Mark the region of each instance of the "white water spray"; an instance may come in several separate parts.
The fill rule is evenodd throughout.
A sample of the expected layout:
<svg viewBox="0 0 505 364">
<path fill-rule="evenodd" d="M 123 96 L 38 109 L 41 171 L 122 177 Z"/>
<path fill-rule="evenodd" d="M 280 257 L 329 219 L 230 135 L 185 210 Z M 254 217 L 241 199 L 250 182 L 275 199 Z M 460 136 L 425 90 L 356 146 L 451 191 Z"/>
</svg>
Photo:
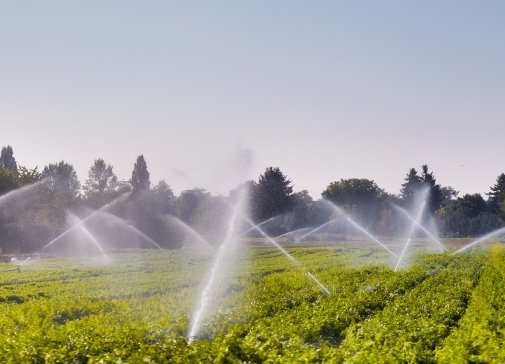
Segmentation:
<svg viewBox="0 0 505 364">
<path fill-rule="evenodd" d="M 499 235 L 505 234 L 505 227 L 504 227 L 487 234 L 471 243 L 459 249 L 450 255 L 454 255 L 462 252 L 466 250 L 471 247 L 483 242 L 491 238 L 501 236 Z"/>
<path fill-rule="evenodd" d="M 287 236 L 295 234 L 305 230 L 312 229 L 312 227 L 307 227 L 309 228 L 302 228 L 292 231 L 285 233 L 275 237 L 275 238 L 272 239 L 278 239 Z"/>
<path fill-rule="evenodd" d="M 81 224 L 78 223 L 82 221 L 80 221 L 79 218 L 72 214 L 69 214 L 71 219 L 75 222 L 76 221 L 78 222 L 74 224 L 79 227 L 82 231 L 82 232 L 88 236 L 93 243 L 100 251 L 107 261 L 111 261 L 110 260 L 105 253 L 103 248 L 102 247 L 91 233 Z"/>
<path fill-rule="evenodd" d="M 394 207 L 396 209 L 404 214 L 409 220 L 420 228 L 435 242 L 439 245 L 445 250 L 447 250 L 447 248 L 435 237 L 422 225 L 417 221 L 412 218 L 408 213 L 408 212 L 399 206 L 391 203 L 389 204 Z"/>
<path fill-rule="evenodd" d="M 81 230 L 86 234 L 99 249 L 102 253 L 103 257 L 105 257 L 107 261 L 111 261 L 110 260 L 105 253 L 102 247 L 101 246 L 91 233 L 82 225 L 80 225 Z"/>
<path fill-rule="evenodd" d="M 239 235 L 240 236 L 242 236 L 255 229 L 256 227 L 260 227 L 270 222 L 275 220 L 284 215 L 283 213 L 282 215 L 278 215 L 268 219 L 264 221 L 259 224 L 252 227 Z"/>
<path fill-rule="evenodd" d="M 255 229 L 262 235 L 273 245 L 292 261 L 297 267 L 302 267 L 302 264 L 295 259 L 273 239 L 264 232 L 258 225 L 254 225 L 254 224 L 251 220 L 246 217 L 242 215 L 241 217 L 246 220 L 249 224 L 253 225 L 254 230 Z M 321 282 L 315 277 L 310 273 L 309 272 L 309 276 L 321 287 L 322 287 L 325 292 L 329 294 L 329 292 L 327 288 L 323 286 Z"/>
<path fill-rule="evenodd" d="M 182 221 L 176 217 L 171 215 L 167 215 L 167 218 L 169 218 L 174 221 L 182 228 L 187 231 L 195 237 L 201 242 L 214 252 L 216 251 L 214 247 L 213 247 L 199 234 L 193 229 Z"/>
<path fill-rule="evenodd" d="M 17 196 L 29 191 L 33 189 L 45 181 L 43 180 L 31 184 L 23 187 L 9 192 L 1 196 L 0 197 L 0 205 L 7 202 L 11 199 L 16 198 Z"/>
<path fill-rule="evenodd" d="M 147 235 L 135 227 L 131 225 L 128 225 L 128 227 L 136 232 L 143 237 L 143 238 L 151 243 L 157 247 L 165 254 L 169 256 L 171 255 L 165 251 L 165 250 L 151 238 Z"/>
<path fill-rule="evenodd" d="M 212 295 L 218 288 L 219 279 L 223 274 L 227 262 L 228 264 L 232 257 L 237 240 L 235 234 L 236 217 L 242 207 L 246 191 L 242 190 L 238 200 L 238 203 L 230 220 L 227 235 L 224 241 L 220 246 L 215 256 L 214 260 L 207 283 L 201 294 L 199 303 L 192 317 L 188 338 L 190 343 L 196 339 L 202 323 L 207 313 L 212 302 Z"/>
<path fill-rule="evenodd" d="M 357 228 L 368 236 L 374 241 L 384 248 L 386 250 L 395 257 L 398 258 L 398 256 L 387 247 L 383 244 L 377 239 L 373 236 L 367 231 L 351 219 L 348 217 L 347 216 L 347 220 Z"/>
<path fill-rule="evenodd" d="M 320 287 L 328 294 L 330 294 L 330 291 L 324 286 L 319 282 L 320 281 L 316 279 L 311 272 L 307 272 L 310 277 L 316 282 L 317 282 Z"/>
<path fill-rule="evenodd" d="M 395 257 L 398 258 L 398 256 L 371 234 L 358 224 L 351 219 L 345 212 L 345 211 L 331 202 L 327 200 L 322 200 L 334 208 L 337 213 L 345 217 L 351 224 L 364 233 L 375 242 L 378 244 Z"/>
<path fill-rule="evenodd" d="M 411 241 L 412 236 L 414 232 L 416 225 L 419 225 L 418 222 L 422 217 L 426 203 L 425 199 L 423 201 L 417 217 L 414 221 L 411 227 L 408 239 L 404 247 L 396 265 L 394 271 L 396 272 L 402 260 L 405 253 L 406 252 Z"/>
<path fill-rule="evenodd" d="M 101 212 L 107 208 L 110 207 L 127 196 L 131 194 L 131 192 L 127 192 L 108 204 L 107 204 L 98 210 L 95 211 L 68 229 L 50 242 L 41 249 L 39 250 L 41 251 L 45 249 L 72 231 L 72 230 L 81 225 L 88 220 L 97 214 Z"/>
<path fill-rule="evenodd" d="M 310 235 L 333 222 L 341 218 L 342 217 L 337 217 L 315 228 L 299 238 L 296 239 L 297 242 L 301 241 L 304 238 Z"/>
</svg>

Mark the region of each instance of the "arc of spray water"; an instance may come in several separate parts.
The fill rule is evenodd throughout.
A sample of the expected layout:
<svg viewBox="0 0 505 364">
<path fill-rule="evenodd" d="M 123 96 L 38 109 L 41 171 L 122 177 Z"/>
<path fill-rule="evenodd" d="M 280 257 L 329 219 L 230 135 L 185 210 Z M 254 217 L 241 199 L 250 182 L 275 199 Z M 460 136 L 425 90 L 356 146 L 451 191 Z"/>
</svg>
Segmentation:
<svg viewBox="0 0 505 364">
<path fill-rule="evenodd" d="M 400 207 L 392 203 L 389 204 L 401 212 L 413 223 L 423 230 L 428 236 L 445 250 L 447 251 L 447 248 L 437 239 L 422 225 L 417 221 L 412 218 L 407 212 L 407 211 Z"/>
<path fill-rule="evenodd" d="M 258 225 L 254 225 L 254 224 L 250 219 L 245 216 L 241 214 L 240 215 L 240 216 L 262 235 L 273 245 L 279 250 L 294 263 L 297 267 L 302 267 L 302 264 L 295 259 L 273 239 L 264 232 Z M 308 274 L 310 278 L 316 282 L 318 286 L 319 286 L 328 294 L 330 294 L 330 291 L 311 273 L 307 271 Z"/>
<path fill-rule="evenodd" d="M 268 219 L 264 221 L 257 225 L 259 227 L 260 227 L 274 220 L 275 220 L 284 215 L 285 214 L 281 214 Z M 238 236 L 242 236 L 255 229 L 256 226 L 254 226 L 252 227 L 241 234 Z"/>
<path fill-rule="evenodd" d="M 110 260 L 105 253 L 102 247 L 101 246 L 92 234 L 82 225 L 80 225 L 81 230 L 86 234 L 99 249 L 102 253 L 102 255 L 108 260 L 106 261 L 110 261 Z"/>
<path fill-rule="evenodd" d="M 31 257 L 30 257 L 25 260 L 20 264 L 18 265 L 21 266 L 23 265 L 31 259 Z"/>
<path fill-rule="evenodd" d="M 116 221 L 126 227 L 130 229 L 134 232 L 139 235 L 143 238 L 159 248 L 163 253 L 170 256 L 164 249 L 152 239 L 144 233 L 138 229 L 128 223 L 128 222 L 121 218 L 117 216 L 104 211 L 96 211 L 98 212 L 102 215 L 106 217 L 114 219 Z"/>
<path fill-rule="evenodd" d="M 341 218 L 342 217 L 337 217 L 315 228 L 299 238 L 296 239 L 297 242 L 301 241 L 304 238 L 319 230 L 325 226 Z"/>
<path fill-rule="evenodd" d="M 199 234 L 193 229 L 185 223 L 176 217 L 172 215 L 166 215 L 166 216 L 174 221 L 180 226 L 187 231 L 188 231 L 194 236 L 201 242 L 203 243 L 210 249 L 214 252 L 217 250 L 212 246 Z"/>
<path fill-rule="evenodd" d="M 331 207 L 335 209 L 336 212 L 346 218 L 354 226 L 364 233 L 374 241 L 395 257 L 398 258 L 398 256 L 386 246 L 362 227 L 351 219 L 343 210 L 331 202 L 323 199 L 323 201 L 330 205 Z"/>
<path fill-rule="evenodd" d="M 494 237 L 498 236 L 502 234 L 505 234 L 505 227 L 504 227 L 487 234 L 471 243 L 457 250 L 453 253 L 451 255 L 459 254 L 460 253 L 471 247 L 491 238 Z"/>
<path fill-rule="evenodd" d="M 106 261 L 110 261 L 110 260 L 105 253 L 102 247 L 91 233 L 81 224 L 78 224 L 79 228 L 88 236 L 93 243 L 93 244 L 97 246 L 97 247 L 101 252 L 103 256 L 108 260 Z M 71 214 L 70 213 L 70 217 L 75 221 L 76 220 L 80 222 L 78 218 L 75 215 Z"/>
<path fill-rule="evenodd" d="M 305 227 L 307 228 L 302 228 L 292 231 L 285 233 L 275 237 L 275 238 L 272 239 L 276 239 L 290 235 L 295 234 L 295 233 L 310 229 L 312 229 L 312 227 Z"/>
<path fill-rule="evenodd" d="M 107 208 L 110 207 L 126 196 L 131 194 L 131 192 L 126 192 L 128 193 L 123 194 L 113 201 L 107 204 L 101 208 L 95 211 L 68 229 L 60 235 L 54 239 L 41 249 L 39 250 L 43 250 L 65 236 L 74 229 L 82 224 L 97 214 L 101 212 Z"/>
<path fill-rule="evenodd" d="M 193 342 L 200 327 L 204 316 L 208 306 L 210 302 L 211 291 L 217 278 L 218 269 L 222 264 L 227 249 L 231 243 L 232 239 L 233 225 L 235 221 L 235 213 L 231 219 L 228 235 L 225 240 L 221 245 L 216 255 L 216 259 L 213 265 L 210 273 L 210 277 L 208 282 L 202 293 L 200 303 L 198 308 L 195 313 L 191 328 L 188 335 L 190 343 Z"/>
<path fill-rule="evenodd" d="M 1 196 L 0 197 L 0 205 L 10 199 L 19 194 L 26 192 L 43 183 L 46 179 L 42 179 L 42 180 L 36 182 L 18 189 L 9 192 Z"/>
<path fill-rule="evenodd" d="M 411 238 L 417 223 L 420 218 L 421 218 L 424 211 L 424 208 L 426 204 L 426 201 L 424 200 L 421 207 L 417 217 L 415 221 L 413 223 L 410 230 L 409 237 L 404 247 L 396 265 L 394 271 L 396 272 L 411 241 Z"/>
<path fill-rule="evenodd" d="M 30 257 L 28 258 L 20 263 L 20 264 L 17 265 L 16 268 L 7 269 L 3 270 L 0 270 L 0 272 L 7 272 L 11 271 L 20 270 L 21 265 L 22 266 L 32 258 Z"/>
<path fill-rule="evenodd" d="M 212 292 L 218 282 L 218 275 L 222 272 L 224 260 L 228 257 L 227 252 L 233 251 L 234 246 L 235 225 L 238 212 L 242 207 L 245 196 L 245 189 L 239 195 L 238 203 L 233 210 L 233 213 L 230 220 L 226 237 L 215 255 L 208 282 L 201 294 L 199 304 L 191 321 L 191 326 L 188 335 L 189 342 L 192 343 L 196 338 L 196 337 L 212 299 Z"/>
<path fill-rule="evenodd" d="M 135 227 L 131 225 L 128 225 L 129 228 L 133 230 L 139 234 L 145 239 L 157 247 L 165 254 L 169 256 L 171 255 L 168 253 L 158 244 L 151 238 L 147 235 Z"/>
<path fill-rule="evenodd" d="M 383 244 L 376 238 L 373 236 L 367 231 L 351 219 L 348 217 L 347 216 L 347 220 L 351 222 L 354 226 L 363 232 L 368 236 L 374 241 L 384 248 L 386 250 L 395 257 L 398 258 L 398 256 L 387 247 Z"/>
</svg>

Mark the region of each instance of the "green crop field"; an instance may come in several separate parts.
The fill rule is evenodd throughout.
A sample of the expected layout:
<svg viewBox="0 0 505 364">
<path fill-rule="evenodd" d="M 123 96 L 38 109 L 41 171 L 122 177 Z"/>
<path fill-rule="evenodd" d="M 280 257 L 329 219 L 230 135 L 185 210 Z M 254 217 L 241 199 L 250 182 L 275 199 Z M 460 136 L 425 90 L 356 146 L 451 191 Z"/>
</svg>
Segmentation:
<svg viewBox="0 0 505 364">
<path fill-rule="evenodd" d="M 408 266 L 394 273 L 389 255 L 374 247 L 356 244 L 322 245 L 286 246 L 287 251 L 303 266 L 297 267 L 279 251 L 269 246 L 240 247 L 236 261 L 228 261 L 230 268 L 222 279 L 220 289 L 213 293 L 213 305 L 195 341 L 189 342 L 187 338 L 191 317 L 213 259 L 193 249 L 184 248 L 163 254 L 158 250 L 120 252 L 109 255 L 111 261 L 106 264 L 103 257 L 32 259 L 16 271 L 13 263 L 0 263 L 0 363 L 122 363 L 207 362 L 230 363 L 252 362 L 409 363 L 461 363 L 474 362 L 505 363 L 505 255 L 498 246 L 488 249 L 478 249 L 462 254 L 418 254 Z M 308 275 L 309 270 L 331 292 L 327 295 Z"/>
</svg>

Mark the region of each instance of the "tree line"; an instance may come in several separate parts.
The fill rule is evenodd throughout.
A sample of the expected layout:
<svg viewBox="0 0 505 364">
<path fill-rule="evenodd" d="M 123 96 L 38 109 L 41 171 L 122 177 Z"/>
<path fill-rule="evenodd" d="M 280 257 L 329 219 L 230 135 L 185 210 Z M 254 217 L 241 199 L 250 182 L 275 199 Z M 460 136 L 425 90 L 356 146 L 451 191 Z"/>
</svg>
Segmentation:
<svg viewBox="0 0 505 364">
<path fill-rule="evenodd" d="M 422 191 L 426 189 L 430 191 L 426 206 L 440 235 L 444 237 L 474 237 L 504 226 L 505 214 L 505 174 L 500 174 L 484 198 L 481 194 L 465 194 L 461 198 L 454 188 L 437 184 L 434 174 L 426 164 L 418 172 L 414 167 L 408 171 L 398 194 L 387 193 L 372 180 L 361 178 L 343 179 L 329 183 L 321 194 L 321 199 L 314 201 L 306 190 L 295 192 L 292 181 L 277 167 L 269 167 L 255 180 L 247 181 L 229 192 L 229 196 L 215 196 L 201 187 L 182 191 L 178 197 L 164 180 L 152 185 L 145 157 L 141 155 L 135 160 L 130 180 L 119 180 L 110 164 L 100 158 L 95 160 L 89 170 L 85 181 L 82 186 L 73 165 L 63 161 L 48 164 L 41 170 L 18 166 L 11 146 L 2 147 L 0 158 L 0 247 L 4 253 L 36 251 L 69 228 L 69 213 L 82 218 L 99 209 L 106 209 L 107 214 L 116 216 L 144 233 L 163 247 L 174 248 L 181 246 L 184 234 L 169 217 L 174 216 L 210 240 L 220 239 L 226 230 L 227 211 L 243 189 L 247 190 L 248 215 L 257 223 L 276 217 L 276 223 L 264 226 L 268 233 L 274 236 L 305 227 L 322 225 L 334 218 L 335 213 L 324 200 L 329 201 L 342 208 L 368 231 L 379 236 L 393 237 L 402 235 L 401 214 L 394 206 L 399 206 L 408 210 Z M 88 222 L 117 248 L 126 247 L 127 237 L 122 229 L 100 229 L 102 223 L 99 219 Z"/>
</svg>

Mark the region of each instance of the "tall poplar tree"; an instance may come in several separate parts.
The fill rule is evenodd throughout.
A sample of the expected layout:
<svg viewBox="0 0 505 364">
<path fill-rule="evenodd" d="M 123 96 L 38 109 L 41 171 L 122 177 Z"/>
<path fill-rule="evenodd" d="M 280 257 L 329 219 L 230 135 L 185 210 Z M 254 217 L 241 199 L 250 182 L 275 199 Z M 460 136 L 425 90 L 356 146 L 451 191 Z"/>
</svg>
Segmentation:
<svg viewBox="0 0 505 364">
<path fill-rule="evenodd" d="M 18 171 L 17 163 L 14 157 L 13 156 L 13 150 L 11 146 L 7 145 L 6 147 L 2 147 L 0 155 L 0 168 L 3 168 L 11 171 L 15 173 L 19 172 Z"/>
<path fill-rule="evenodd" d="M 150 175 L 147 169 L 147 165 L 143 155 L 140 155 L 137 159 L 136 163 L 134 164 L 134 168 L 132 174 L 131 182 L 132 188 L 134 193 L 142 191 L 149 190 L 151 185 L 150 179 Z"/>
</svg>

